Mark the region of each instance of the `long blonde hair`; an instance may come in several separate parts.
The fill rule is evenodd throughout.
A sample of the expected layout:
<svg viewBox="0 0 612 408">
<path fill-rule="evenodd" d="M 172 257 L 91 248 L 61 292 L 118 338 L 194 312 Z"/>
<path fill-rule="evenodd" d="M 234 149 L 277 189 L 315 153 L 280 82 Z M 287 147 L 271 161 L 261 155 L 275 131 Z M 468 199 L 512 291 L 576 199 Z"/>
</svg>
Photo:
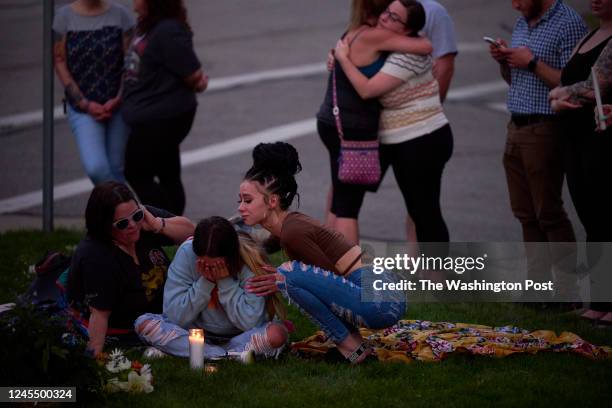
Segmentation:
<svg viewBox="0 0 612 408">
<path fill-rule="evenodd" d="M 262 249 L 253 239 L 249 234 L 242 232 L 238 232 L 239 242 L 239 249 L 240 255 L 243 261 L 256 276 L 267 274 L 261 267 L 265 265 L 269 265 L 269 261 L 265 255 Z M 281 319 L 286 319 L 286 308 L 279 293 L 274 294 L 266 297 L 266 310 L 270 318 L 272 318 L 276 315 Z"/>
<path fill-rule="evenodd" d="M 352 30 L 369 23 L 371 18 L 379 16 L 389 5 L 394 0 L 352 0 L 351 5 L 351 12 L 349 24 L 347 30 Z"/>
</svg>

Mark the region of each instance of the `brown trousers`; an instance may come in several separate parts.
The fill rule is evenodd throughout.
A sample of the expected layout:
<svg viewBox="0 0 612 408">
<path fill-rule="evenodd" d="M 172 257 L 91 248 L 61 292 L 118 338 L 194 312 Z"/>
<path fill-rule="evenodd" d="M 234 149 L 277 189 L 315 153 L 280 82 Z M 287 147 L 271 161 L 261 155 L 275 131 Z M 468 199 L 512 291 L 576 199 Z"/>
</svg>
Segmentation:
<svg viewBox="0 0 612 408">
<path fill-rule="evenodd" d="M 511 121 L 508 125 L 507 139 L 503 161 L 513 213 L 522 225 L 523 237 L 524 242 L 576 242 L 573 228 L 564 209 L 562 197 L 562 191 L 564 179 L 564 142 L 559 122 L 547 121 L 518 127 Z M 528 270 L 530 279 L 549 279 L 551 266 L 556 263 L 555 253 L 543 254 L 540 246 L 527 245 Z M 571 266 L 571 260 L 564 258 L 565 269 Z"/>
</svg>

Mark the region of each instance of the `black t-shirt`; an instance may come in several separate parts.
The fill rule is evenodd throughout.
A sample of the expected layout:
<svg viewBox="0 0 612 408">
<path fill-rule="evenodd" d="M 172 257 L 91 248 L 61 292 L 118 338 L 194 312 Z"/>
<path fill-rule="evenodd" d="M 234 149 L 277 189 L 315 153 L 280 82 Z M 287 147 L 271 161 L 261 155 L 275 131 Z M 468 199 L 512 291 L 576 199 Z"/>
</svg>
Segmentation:
<svg viewBox="0 0 612 408">
<path fill-rule="evenodd" d="M 136 244 L 136 252 L 140 264 L 136 265 L 132 257 L 112 243 L 101 243 L 88 235 L 80 242 L 73 256 L 68 281 L 68 296 L 74 307 L 82 313 L 85 318 L 89 318 L 89 306 L 111 312 L 109 319 L 109 327 L 133 329 L 133 321 L 144 312 L 162 313 L 163 290 L 170 262 L 162 247 L 176 244 L 163 234 L 155 234 L 151 232 L 141 231 L 140 237 Z M 154 216 L 169 218 L 172 214 L 166 211 L 146 206 Z"/>
<path fill-rule="evenodd" d="M 571 58 L 563 69 L 561 75 L 561 86 L 567 86 L 572 85 L 587 80 L 591 73 L 591 67 L 593 67 L 602 52 L 612 38 L 612 35 L 588 51 L 583 53 L 576 52 Z M 577 109 L 574 109 L 563 112 L 562 117 L 566 126 L 564 128 L 568 133 L 573 135 L 578 138 L 583 138 L 585 133 L 602 137 L 602 136 L 595 132 L 596 124 L 593 112 L 595 104 L 594 102 Z M 578 48 L 579 49 L 599 30 L 595 30 L 588 34 L 580 44 Z M 603 99 L 603 103 L 609 103 L 612 99 L 604 95 Z"/>
<path fill-rule="evenodd" d="M 183 80 L 201 67 L 193 48 L 192 34 L 187 27 L 176 19 L 167 19 L 161 21 L 146 34 L 135 38 L 126 57 L 126 61 L 122 110 L 124 120 L 131 125 L 147 123 L 154 119 L 166 119 L 175 117 L 194 109 L 197 105 L 195 93 Z"/>
</svg>

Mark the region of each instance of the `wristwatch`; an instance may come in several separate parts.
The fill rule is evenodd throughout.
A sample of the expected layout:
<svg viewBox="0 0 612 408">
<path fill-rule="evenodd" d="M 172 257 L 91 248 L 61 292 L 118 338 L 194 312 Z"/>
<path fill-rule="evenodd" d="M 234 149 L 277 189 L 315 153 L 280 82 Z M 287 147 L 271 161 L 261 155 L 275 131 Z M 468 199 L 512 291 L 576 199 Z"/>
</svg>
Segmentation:
<svg viewBox="0 0 612 408">
<path fill-rule="evenodd" d="M 527 68 L 529 72 L 535 72 L 536 67 L 539 60 L 540 59 L 536 56 L 533 57 L 533 58 L 528 64 Z"/>
</svg>

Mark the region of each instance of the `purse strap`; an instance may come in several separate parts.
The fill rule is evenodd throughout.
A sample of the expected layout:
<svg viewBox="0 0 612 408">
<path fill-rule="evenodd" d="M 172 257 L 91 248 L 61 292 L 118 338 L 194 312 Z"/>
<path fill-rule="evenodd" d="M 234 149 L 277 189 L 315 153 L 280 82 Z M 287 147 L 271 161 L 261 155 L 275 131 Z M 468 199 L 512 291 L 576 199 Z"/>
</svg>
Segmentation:
<svg viewBox="0 0 612 408">
<path fill-rule="evenodd" d="M 344 139 L 344 135 L 341 122 L 340 114 L 340 110 L 338 104 L 337 92 L 336 79 L 336 65 L 332 71 L 333 93 L 333 108 L 332 112 L 334 117 L 338 133 L 341 141 L 345 140 Z M 357 31 L 349 43 L 349 48 L 361 33 L 365 31 L 368 27 L 363 27 Z"/>
<path fill-rule="evenodd" d="M 342 142 L 344 140 L 344 136 L 341 121 L 340 114 L 340 110 L 338 104 L 337 92 L 336 79 L 336 68 L 335 66 L 332 72 L 333 92 L 333 107 L 332 111 L 335 121 L 339 137 Z"/>
</svg>

